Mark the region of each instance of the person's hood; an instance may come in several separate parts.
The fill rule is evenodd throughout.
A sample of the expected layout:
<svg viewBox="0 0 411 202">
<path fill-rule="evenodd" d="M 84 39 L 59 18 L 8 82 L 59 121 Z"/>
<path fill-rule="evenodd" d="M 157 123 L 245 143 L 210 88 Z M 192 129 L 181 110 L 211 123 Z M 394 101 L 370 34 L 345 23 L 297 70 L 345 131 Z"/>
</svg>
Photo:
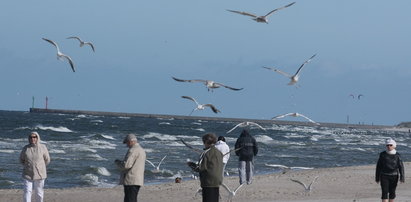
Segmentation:
<svg viewBox="0 0 411 202">
<path fill-rule="evenodd" d="M 41 141 L 40 135 L 36 132 L 31 132 L 28 136 L 28 141 L 30 144 L 30 137 L 33 133 L 34 134 L 37 136 L 37 144 L 35 145 L 39 145 Z"/>
<path fill-rule="evenodd" d="M 240 137 L 246 137 L 250 136 L 250 135 L 246 129 L 243 129 L 242 133 L 241 133 Z"/>
</svg>

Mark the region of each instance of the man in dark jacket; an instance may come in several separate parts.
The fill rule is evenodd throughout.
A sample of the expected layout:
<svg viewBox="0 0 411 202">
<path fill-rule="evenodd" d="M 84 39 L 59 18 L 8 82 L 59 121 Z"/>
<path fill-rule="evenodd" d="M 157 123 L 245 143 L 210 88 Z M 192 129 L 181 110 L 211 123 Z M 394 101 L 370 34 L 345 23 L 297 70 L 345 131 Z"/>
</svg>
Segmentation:
<svg viewBox="0 0 411 202">
<path fill-rule="evenodd" d="M 223 172 L 223 154 L 214 146 L 217 141 L 217 138 L 215 134 L 207 133 L 202 138 L 204 145 L 204 149 L 205 151 L 201 154 L 200 159 L 197 164 L 192 162 L 188 162 L 188 165 L 195 171 L 199 172 L 200 179 L 202 191 L 203 202 L 219 202 L 219 187 L 222 182 L 222 177 L 221 173 Z"/>
<path fill-rule="evenodd" d="M 258 152 L 258 147 L 255 138 L 250 135 L 247 130 L 244 129 L 241 134 L 240 136 L 235 143 L 236 155 L 239 156 L 239 168 L 240 184 L 242 184 L 246 182 L 247 184 L 251 184 L 252 183 L 254 166 L 253 160 L 254 156 L 256 156 Z"/>
</svg>

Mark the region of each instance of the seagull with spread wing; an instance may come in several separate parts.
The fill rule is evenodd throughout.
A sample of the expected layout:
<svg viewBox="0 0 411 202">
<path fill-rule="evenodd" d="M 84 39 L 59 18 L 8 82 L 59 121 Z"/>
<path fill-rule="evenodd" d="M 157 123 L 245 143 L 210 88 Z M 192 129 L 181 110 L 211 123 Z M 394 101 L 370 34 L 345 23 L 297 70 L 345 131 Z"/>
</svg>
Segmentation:
<svg viewBox="0 0 411 202">
<path fill-rule="evenodd" d="M 244 184 L 244 183 L 239 185 L 234 191 L 231 191 L 229 187 L 223 183 L 220 185 L 222 186 L 226 189 L 229 194 L 227 202 L 232 202 L 233 197 L 235 196 L 237 192 Z"/>
<path fill-rule="evenodd" d="M 316 181 L 319 176 L 316 176 L 308 186 L 304 183 L 298 180 L 292 179 L 290 179 L 290 180 L 299 184 L 303 186 L 306 192 L 311 192 L 313 183 Z"/>
<path fill-rule="evenodd" d="M 289 171 L 293 169 L 314 169 L 310 167 L 289 167 L 284 165 L 274 164 L 266 164 L 264 165 L 269 167 L 281 169 L 283 174 L 284 174 Z"/>
<path fill-rule="evenodd" d="M 235 88 L 225 85 L 224 84 L 209 80 L 203 80 L 199 79 L 189 80 L 180 79 L 173 77 L 172 77 L 175 81 L 182 82 L 189 82 L 193 83 L 196 82 L 200 82 L 204 84 L 207 87 L 208 91 L 221 87 L 224 87 L 232 90 L 239 91 L 237 90 L 241 90 L 244 88 Z"/>
<path fill-rule="evenodd" d="M 73 36 L 71 37 L 66 38 L 69 39 L 77 39 L 80 43 L 80 47 L 83 47 L 85 45 L 89 45 L 92 49 L 94 53 L 95 51 L 94 45 L 90 42 L 86 42 L 82 40 L 78 37 L 77 36 Z"/>
<path fill-rule="evenodd" d="M 287 116 L 299 117 L 303 117 L 304 118 L 310 122 L 316 124 L 316 125 L 320 125 L 320 124 L 316 122 L 302 114 L 298 113 L 286 113 L 288 114 L 284 114 L 273 117 L 272 120 L 277 119 L 283 118 Z"/>
<path fill-rule="evenodd" d="M 265 131 L 265 130 L 267 130 L 258 124 L 253 122 L 245 121 L 247 122 L 242 122 L 238 124 L 228 131 L 226 132 L 227 134 L 231 132 L 237 128 L 240 127 L 255 126 Z"/>
<path fill-rule="evenodd" d="M 193 109 L 189 115 L 190 116 L 194 111 L 199 110 L 204 110 L 206 106 L 207 107 L 210 107 L 214 113 L 216 113 L 220 112 L 214 105 L 210 104 L 200 104 L 193 98 L 189 96 L 180 96 L 183 98 L 188 99 L 196 103 L 197 107 Z"/>
<path fill-rule="evenodd" d="M 67 55 L 66 55 L 61 52 L 60 51 L 59 47 L 57 43 L 51 40 L 45 38 L 41 38 L 44 40 L 50 43 L 56 47 L 57 53 L 57 59 L 60 60 L 66 59 L 69 63 L 73 72 L 75 72 L 74 64 L 72 59 Z"/>
<path fill-rule="evenodd" d="M 303 67 L 313 59 L 316 55 L 315 53 L 313 56 L 312 56 L 307 60 L 298 68 L 297 72 L 293 75 L 291 75 L 287 73 L 277 69 L 268 67 L 263 67 L 263 68 L 271 70 L 279 73 L 291 79 L 291 81 L 287 84 L 289 85 L 293 85 L 297 83 L 299 79 L 300 75 L 300 73 Z"/>
<path fill-rule="evenodd" d="M 159 173 L 160 171 L 160 166 L 163 161 L 167 156 L 168 155 L 165 155 L 158 164 L 157 166 L 153 165 L 155 164 L 150 161 L 146 159 L 147 162 L 152 165 L 152 166 L 156 169 L 151 171 L 154 173 Z"/>
<path fill-rule="evenodd" d="M 273 10 L 266 14 L 267 15 L 262 16 L 258 16 L 254 14 L 246 12 L 231 10 L 226 10 L 228 11 L 239 14 L 248 16 L 253 17 L 253 20 L 257 21 L 255 22 L 267 23 L 268 25 L 268 19 L 267 19 L 270 15 L 279 10 L 286 8 L 296 3 L 294 2 L 287 5 Z"/>
</svg>

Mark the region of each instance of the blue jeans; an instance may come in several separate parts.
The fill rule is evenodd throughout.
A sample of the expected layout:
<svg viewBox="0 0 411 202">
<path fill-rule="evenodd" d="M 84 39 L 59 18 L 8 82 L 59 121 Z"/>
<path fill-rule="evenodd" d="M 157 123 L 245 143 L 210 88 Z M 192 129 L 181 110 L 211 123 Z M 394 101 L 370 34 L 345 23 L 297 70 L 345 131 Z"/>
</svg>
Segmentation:
<svg viewBox="0 0 411 202">
<path fill-rule="evenodd" d="M 246 182 L 247 184 L 251 184 L 253 179 L 254 165 L 253 161 L 239 161 L 239 170 L 240 184 L 242 184 Z"/>
</svg>

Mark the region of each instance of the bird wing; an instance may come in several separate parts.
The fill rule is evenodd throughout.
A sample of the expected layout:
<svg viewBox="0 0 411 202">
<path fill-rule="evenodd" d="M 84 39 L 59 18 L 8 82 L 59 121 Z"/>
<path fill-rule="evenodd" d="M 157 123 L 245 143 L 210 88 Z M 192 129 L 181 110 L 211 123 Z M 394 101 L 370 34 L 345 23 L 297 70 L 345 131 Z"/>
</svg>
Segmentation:
<svg viewBox="0 0 411 202">
<path fill-rule="evenodd" d="M 265 17 L 267 17 L 273 13 L 277 11 L 288 7 L 296 3 L 297 2 L 292 2 L 294 3 L 291 3 L 282 7 L 278 8 L 275 9 L 266 14 Z"/>
<path fill-rule="evenodd" d="M 283 75 L 289 78 L 291 78 L 291 75 L 287 73 L 277 69 L 274 69 L 272 70 Z"/>
<path fill-rule="evenodd" d="M 227 190 L 227 192 L 231 193 L 232 192 L 229 188 L 228 186 L 223 183 L 220 185 L 223 187 Z"/>
<path fill-rule="evenodd" d="M 237 90 L 241 90 L 244 88 L 235 88 L 219 83 L 216 82 L 214 83 L 220 86 L 222 86 L 229 89 L 239 91 Z"/>
<path fill-rule="evenodd" d="M 77 39 L 80 43 L 83 42 L 80 38 L 76 36 L 71 36 L 73 37 L 69 37 L 66 39 Z"/>
<path fill-rule="evenodd" d="M 202 154 L 203 151 L 199 149 L 195 148 L 188 144 L 182 139 L 179 140 L 187 147 L 191 149 L 195 152 L 200 153 L 198 154 Z"/>
<path fill-rule="evenodd" d="M 161 160 L 158 165 L 157 168 L 159 168 L 164 159 L 168 156 L 166 154 Z"/>
<path fill-rule="evenodd" d="M 283 118 L 287 116 L 294 114 L 292 113 L 286 113 L 288 114 L 284 114 L 273 117 L 272 120 L 275 119 Z"/>
<path fill-rule="evenodd" d="M 298 180 L 293 179 L 289 179 L 292 181 L 297 183 L 301 185 L 307 190 L 308 188 L 304 183 Z"/>
<path fill-rule="evenodd" d="M 239 14 L 248 16 L 257 18 L 259 16 L 246 12 L 231 10 L 227 9 L 227 11 L 228 11 Z"/>
<path fill-rule="evenodd" d="M 311 190 L 312 188 L 313 183 L 316 181 L 319 176 L 316 176 L 310 184 L 309 183 L 308 189 Z"/>
<path fill-rule="evenodd" d="M 221 111 L 217 109 L 214 105 L 210 104 L 205 104 L 204 106 L 210 107 L 214 113 L 216 113 L 221 112 Z"/>
<path fill-rule="evenodd" d="M 245 183 L 241 184 L 238 186 L 237 187 L 234 191 L 235 194 L 244 184 Z"/>
<path fill-rule="evenodd" d="M 236 129 L 236 128 L 241 126 L 245 124 L 244 123 L 245 122 L 240 123 L 233 127 L 233 128 L 226 132 L 227 134 L 231 132 Z"/>
<path fill-rule="evenodd" d="M 359 99 L 362 98 L 360 97 L 364 95 L 360 94 L 356 97 Z"/>
<path fill-rule="evenodd" d="M 180 96 L 183 98 L 191 100 L 197 104 L 198 105 L 200 105 L 195 99 L 189 96 Z"/>
<path fill-rule="evenodd" d="M 66 58 L 68 61 L 71 67 L 73 72 L 75 72 L 74 64 L 71 58 L 67 55 L 62 54 L 62 57 Z"/>
<path fill-rule="evenodd" d="M 146 159 L 147 162 L 151 164 L 155 169 L 157 167 L 150 161 Z"/>
<path fill-rule="evenodd" d="M 306 64 L 310 62 L 316 55 L 315 53 L 313 56 L 312 56 L 301 65 L 295 74 L 296 75 L 300 74 L 299 73 L 305 65 Z"/>
<path fill-rule="evenodd" d="M 298 112 L 298 116 L 300 116 L 306 119 L 310 122 L 317 124 L 318 124 L 318 123 L 309 118 L 302 114 L 299 114 Z"/>
<path fill-rule="evenodd" d="M 94 45 L 90 42 L 89 42 L 84 43 L 88 45 L 92 48 L 93 52 L 95 52 L 95 50 Z"/>
<path fill-rule="evenodd" d="M 175 80 L 181 82 L 201 82 L 206 83 L 206 81 L 204 80 L 199 79 L 189 80 L 180 79 L 173 77 L 171 77 Z"/>
<path fill-rule="evenodd" d="M 236 149 L 232 148 L 234 149 L 230 149 L 230 151 L 222 155 L 224 156 L 232 152 L 238 151 L 239 150 L 243 148 L 244 147 L 240 147 Z"/>
<path fill-rule="evenodd" d="M 50 43 L 56 47 L 57 51 L 59 51 L 59 47 L 58 47 L 57 43 L 56 43 L 53 41 L 45 38 L 41 38 L 44 40 Z"/>
<path fill-rule="evenodd" d="M 256 126 L 263 130 L 267 130 L 264 128 L 260 125 L 254 122 L 247 122 L 248 125 L 251 125 Z"/>
</svg>

